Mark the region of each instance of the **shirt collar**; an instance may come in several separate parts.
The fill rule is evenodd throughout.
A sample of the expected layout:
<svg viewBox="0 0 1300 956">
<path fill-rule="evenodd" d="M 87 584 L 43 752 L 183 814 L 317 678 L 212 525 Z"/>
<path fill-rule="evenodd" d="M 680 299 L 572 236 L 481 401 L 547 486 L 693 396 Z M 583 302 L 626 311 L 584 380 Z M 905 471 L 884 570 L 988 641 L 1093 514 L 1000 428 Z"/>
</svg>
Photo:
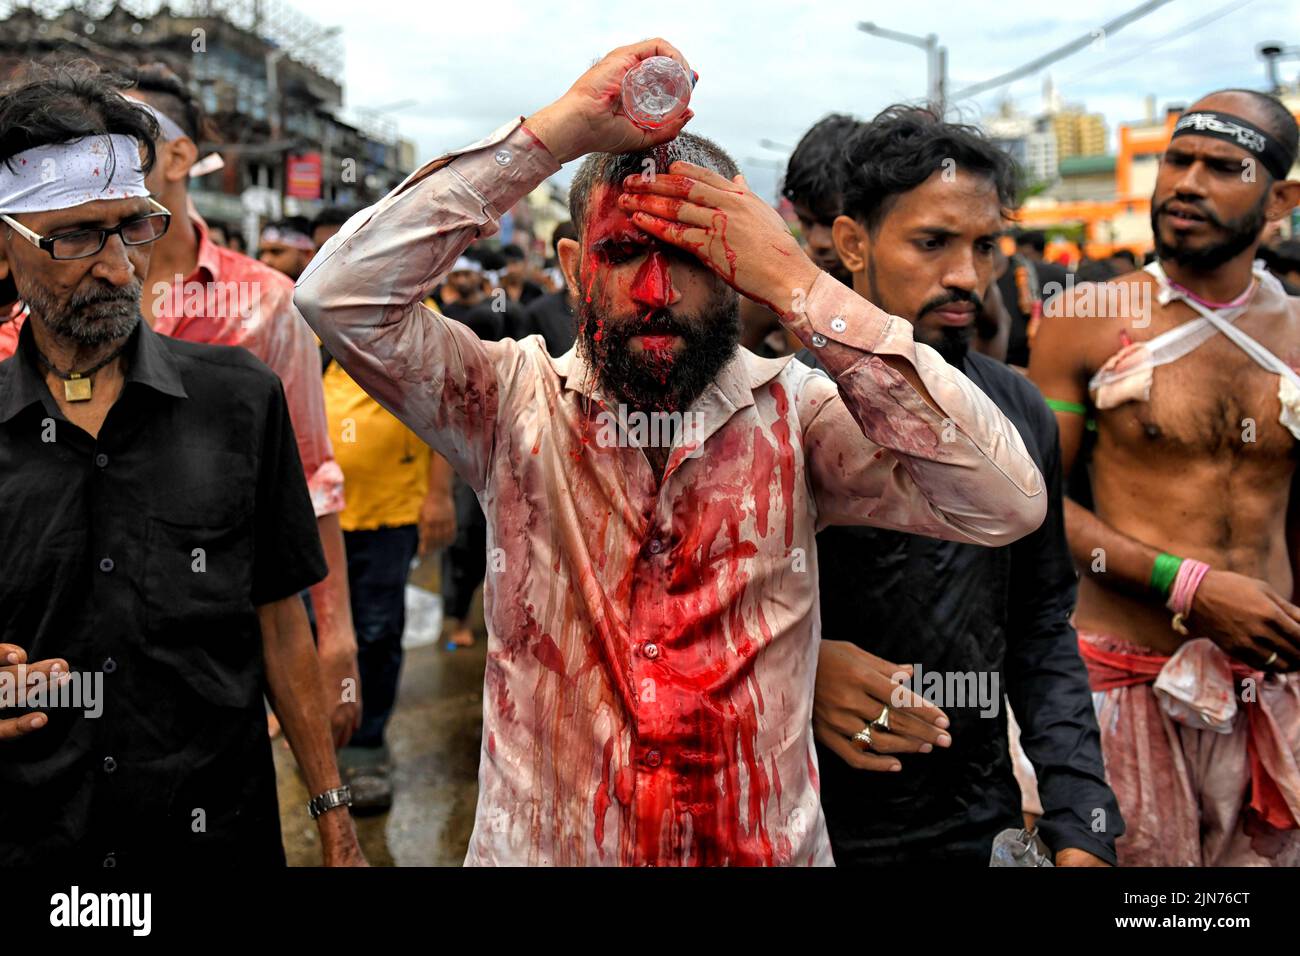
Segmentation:
<svg viewBox="0 0 1300 956">
<path fill-rule="evenodd" d="M 126 382 L 140 384 L 176 398 L 188 398 L 176 361 L 158 335 L 142 318 L 122 354 L 127 362 Z M 5 423 L 33 403 L 41 402 L 48 392 L 42 372 L 34 355 L 35 346 L 32 336 L 32 323 L 27 321 L 20 332 L 18 347 L 11 360 L 0 364 L 0 423 Z"/>
<path fill-rule="evenodd" d="M 209 228 L 206 222 L 191 205 L 189 212 L 189 218 L 198 235 L 198 247 L 196 271 L 205 270 L 212 281 L 220 281 L 221 268 L 220 249 L 211 240 L 209 234 Z"/>
</svg>

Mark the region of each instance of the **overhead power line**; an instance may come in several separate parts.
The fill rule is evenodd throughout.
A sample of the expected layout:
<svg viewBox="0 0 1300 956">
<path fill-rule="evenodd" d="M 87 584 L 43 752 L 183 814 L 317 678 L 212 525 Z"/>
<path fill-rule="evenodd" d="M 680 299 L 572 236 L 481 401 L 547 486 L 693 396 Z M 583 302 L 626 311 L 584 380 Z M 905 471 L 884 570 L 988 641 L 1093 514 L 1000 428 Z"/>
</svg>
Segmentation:
<svg viewBox="0 0 1300 956">
<path fill-rule="evenodd" d="M 1179 27 L 1131 51 L 1090 67 L 1086 70 L 1067 78 L 1064 82 L 1072 82 L 1087 76 L 1094 76 L 1112 66 L 1130 63 L 1136 56 L 1145 54 L 1204 27 L 1217 20 L 1255 1 L 1256 0 L 1235 0 L 1199 19 Z"/>
<path fill-rule="evenodd" d="M 952 95 L 952 100 L 973 96 L 1004 85 L 1036 72 L 1058 60 L 1081 50 L 1095 42 L 1099 36 L 1106 37 L 1172 1 L 1170 0 L 1149 0 L 1081 37 L 1049 52 L 1007 73 L 973 85 Z"/>
</svg>

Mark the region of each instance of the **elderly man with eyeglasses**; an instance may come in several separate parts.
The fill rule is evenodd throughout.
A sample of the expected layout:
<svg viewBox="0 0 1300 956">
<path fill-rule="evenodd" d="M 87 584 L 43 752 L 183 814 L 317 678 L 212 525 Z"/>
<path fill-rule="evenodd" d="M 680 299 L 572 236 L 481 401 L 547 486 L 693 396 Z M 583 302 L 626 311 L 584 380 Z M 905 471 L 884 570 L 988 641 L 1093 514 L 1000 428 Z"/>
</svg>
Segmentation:
<svg viewBox="0 0 1300 956">
<path fill-rule="evenodd" d="M 188 343 L 159 336 L 141 318 L 141 294 L 153 243 L 167 231 L 170 215 L 148 193 L 143 178 L 155 160 L 156 123 L 101 73 L 64 69 L 0 94 L 0 281 L 11 279 L 28 312 L 14 356 L 0 365 L 0 625 L 0 863 L 125 866 L 284 864 L 275 781 L 262 701 L 266 691 L 315 797 L 307 809 L 317 819 L 326 864 L 362 863 L 336 767 L 318 666 L 300 593 L 327 571 L 281 385 L 275 374 L 242 349 Z"/>
</svg>

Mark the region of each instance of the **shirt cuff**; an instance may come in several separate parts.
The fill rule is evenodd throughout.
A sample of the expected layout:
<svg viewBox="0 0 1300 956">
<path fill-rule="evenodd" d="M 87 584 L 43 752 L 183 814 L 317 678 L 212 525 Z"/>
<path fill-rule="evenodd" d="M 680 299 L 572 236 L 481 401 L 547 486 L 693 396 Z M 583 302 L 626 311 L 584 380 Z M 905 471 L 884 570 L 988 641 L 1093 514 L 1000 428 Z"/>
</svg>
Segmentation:
<svg viewBox="0 0 1300 956">
<path fill-rule="evenodd" d="M 308 489 L 315 515 L 318 519 L 330 514 L 340 513 L 345 509 L 344 486 L 344 476 L 340 467 L 335 460 L 327 460 L 321 464 L 307 480 Z"/>
<path fill-rule="evenodd" d="M 1080 849 L 1093 855 L 1113 866 L 1118 865 L 1114 838 L 1107 839 L 1099 836 L 1085 827 L 1081 827 L 1073 821 L 1055 821 L 1049 813 L 1037 820 L 1037 827 L 1044 841 L 1052 851 L 1053 857 L 1064 849 Z"/>
<path fill-rule="evenodd" d="M 912 325 L 904 319 L 886 313 L 823 271 L 814 282 L 805 299 L 802 309 L 794 310 L 785 320 L 786 327 L 817 355 L 833 376 L 853 366 L 866 354 L 897 355 L 912 361 L 915 356 Z M 832 343 L 854 351 L 825 347 Z"/>
<path fill-rule="evenodd" d="M 451 168 L 468 182 L 494 209 L 498 215 L 509 210 L 542 182 L 561 168 L 550 152 L 534 134 L 523 126 L 523 117 L 519 117 L 478 142 L 449 154 Z"/>
</svg>

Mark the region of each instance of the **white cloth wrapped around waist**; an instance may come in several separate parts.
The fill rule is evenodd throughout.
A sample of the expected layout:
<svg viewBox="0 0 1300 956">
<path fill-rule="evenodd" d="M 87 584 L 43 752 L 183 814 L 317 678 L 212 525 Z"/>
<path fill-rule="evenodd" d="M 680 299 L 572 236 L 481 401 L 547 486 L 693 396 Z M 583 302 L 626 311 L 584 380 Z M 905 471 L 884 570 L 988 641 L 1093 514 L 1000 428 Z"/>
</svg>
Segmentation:
<svg viewBox="0 0 1300 956">
<path fill-rule="evenodd" d="M 1183 725 L 1197 729 L 1206 729 L 1225 734 L 1231 733 L 1238 710 L 1236 683 L 1228 656 L 1209 639 L 1200 638 L 1185 642 L 1165 664 L 1154 682 L 1153 689 L 1162 710 L 1172 719 Z"/>
</svg>

